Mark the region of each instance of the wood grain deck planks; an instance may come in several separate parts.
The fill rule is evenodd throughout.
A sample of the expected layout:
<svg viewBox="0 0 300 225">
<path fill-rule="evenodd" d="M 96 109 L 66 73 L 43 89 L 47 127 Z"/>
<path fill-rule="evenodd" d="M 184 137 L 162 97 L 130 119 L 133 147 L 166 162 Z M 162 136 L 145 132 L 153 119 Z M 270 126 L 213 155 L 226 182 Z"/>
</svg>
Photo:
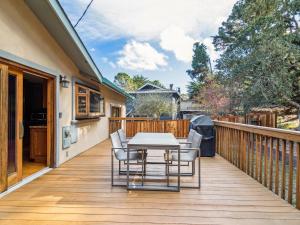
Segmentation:
<svg viewBox="0 0 300 225">
<path fill-rule="evenodd" d="M 47 224 L 52 225 L 62 224 L 66 225 L 93 224 L 146 224 L 260 224 L 264 225 L 273 224 L 300 224 L 300 211 L 294 208 L 242 171 L 219 156 L 212 158 L 201 158 L 202 186 L 200 190 L 190 189 L 182 189 L 180 193 L 136 191 L 128 191 L 123 187 L 110 187 L 110 140 L 101 143 L 57 168 L 10 194 L 0 199 L 0 224 L 18 225 Z M 155 164 L 148 167 L 148 172 L 158 172 L 162 169 Z M 198 178 L 182 178 L 183 183 L 191 183 Z"/>
</svg>

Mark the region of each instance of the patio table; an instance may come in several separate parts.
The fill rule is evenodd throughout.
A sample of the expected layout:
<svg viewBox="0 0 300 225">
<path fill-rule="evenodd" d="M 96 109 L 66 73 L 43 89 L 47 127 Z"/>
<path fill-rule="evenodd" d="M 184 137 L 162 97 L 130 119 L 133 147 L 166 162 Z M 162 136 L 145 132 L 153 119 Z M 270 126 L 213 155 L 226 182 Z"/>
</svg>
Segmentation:
<svg viewBox="0 0 300 225">
<path fill-rule="evenodd" d="M 165 186 L 143 185 L 130 184 L 129 179 L 129 168 L 130 164 L 127 162 L 127 190 L 148 190 L 171 191 L 180 191 L 180 145 L 178 141 L 172 133 L 137 133 L 127 144 L 128 147 L 127 156 L 129 159 L 129 152 L 133 150 L 145 149 L 158 150 L 177 150 L 178 154 L 178 169 L 177 182 L 177 186 L 170 186 L 169 183 Z"/>
</svg>

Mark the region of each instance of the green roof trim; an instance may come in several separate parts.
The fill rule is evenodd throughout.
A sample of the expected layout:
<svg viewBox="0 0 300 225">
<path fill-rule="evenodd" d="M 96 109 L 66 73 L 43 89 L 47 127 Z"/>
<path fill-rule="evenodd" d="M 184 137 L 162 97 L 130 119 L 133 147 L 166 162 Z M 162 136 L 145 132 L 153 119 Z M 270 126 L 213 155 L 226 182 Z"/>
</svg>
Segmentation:
<svg viewBox="0 0 300 225">
<path fill-rule="evenodd" d="M 128 98 L 129 98 L 133 99 L 134 97 L 129 94 L 124 90 L 106 78 L 104 77 L 102 77 L 102 80 L 103 84 L 114 90 L 120 94 Z"/>
</svg>

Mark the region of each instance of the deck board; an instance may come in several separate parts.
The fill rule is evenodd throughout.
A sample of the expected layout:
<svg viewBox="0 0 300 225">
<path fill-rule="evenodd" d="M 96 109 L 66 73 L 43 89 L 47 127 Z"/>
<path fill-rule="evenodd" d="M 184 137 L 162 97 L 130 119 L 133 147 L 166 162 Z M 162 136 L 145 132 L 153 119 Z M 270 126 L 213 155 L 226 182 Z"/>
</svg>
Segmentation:
<svg viewBox="0 0 300 225">
<path fill-rule="evenodd" d="M 107 140 L 62 165 L 30 183 L 0 199 L 0 224 L 19 225 L 28 224 L 51 225 L 64 224 L 68 225 L 89 224 L 123 224 L 209 224 L 260 224 L 264 225 L 273 224 L 300 224 L 300 212 L 294 208 L 237 168 L 219 156 L 201 159 L 202 185 L 201 190 L 191 189 L 182 189 L 180 193 L 163 192 L 133 191 L 128 192 L 124 187 L 110 187 L 110 141 Z M 158 172 L 163 169 L 151 164 L 149 172 Z M 184 178 L 182 183 L 191 184 L 191 178 Z"/>
</svg>

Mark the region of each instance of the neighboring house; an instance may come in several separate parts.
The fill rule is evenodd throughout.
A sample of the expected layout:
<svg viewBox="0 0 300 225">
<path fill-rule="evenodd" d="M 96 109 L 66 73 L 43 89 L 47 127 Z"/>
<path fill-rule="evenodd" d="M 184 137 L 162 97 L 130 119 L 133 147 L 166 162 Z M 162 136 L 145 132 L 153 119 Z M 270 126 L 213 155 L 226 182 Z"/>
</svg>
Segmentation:
<svg viewBox="0 0 300 225">
<path fill-rule="evenodd" d="M 205 111 L 197 101 L 189 99 L 185 99 L 187 100 L 182 100 L 180 106 L 180 118 L 185 119 L 191 119 L 193 116 L 198 115 L 208 115 L 207 111 L 206 113 Z"/>
<path fill-rule="evenodd" d="M 152 95 L 162 96 L 165 97 L 169 98 L 169 100 L 174 106 L 174 111 L 172 112 L 170 117 L 165 117 L 162 119 L 174 119 L 178 118 L 179 114 L 181 98 L 180 95 L 180 89 L 176 90 L 173 89 L 173 85 L 171 83 L 169 89 L 164 88 L 154 85 L 150 83 L 147 83 L 138 89 L 137 91 L 129 92 L 128 93 L 135 98 L 139 96 Z M 126 102 L 127 116 L 135 116 L 140 117 L 145 115 L 137 115 L 134 111 L 134 107 L 133 102 L 134 101 L 130 100 Z"/>
<path fill-rule="evenodd" d="M 71 24 L 62 8 L 57 0 L 1 0 L 0 12 L 0 115 L 0 192 L 4 191 L 11 186 L 23 180 L 34 173 L 48 167 L 56 167 L 109 137 L 109 123 L 108 118 L 113 115 L 124 116 L 126 111 L 125 106 L 126 99 L 129 95 L 110 81 L 103 77 Z"/>
</svg>

